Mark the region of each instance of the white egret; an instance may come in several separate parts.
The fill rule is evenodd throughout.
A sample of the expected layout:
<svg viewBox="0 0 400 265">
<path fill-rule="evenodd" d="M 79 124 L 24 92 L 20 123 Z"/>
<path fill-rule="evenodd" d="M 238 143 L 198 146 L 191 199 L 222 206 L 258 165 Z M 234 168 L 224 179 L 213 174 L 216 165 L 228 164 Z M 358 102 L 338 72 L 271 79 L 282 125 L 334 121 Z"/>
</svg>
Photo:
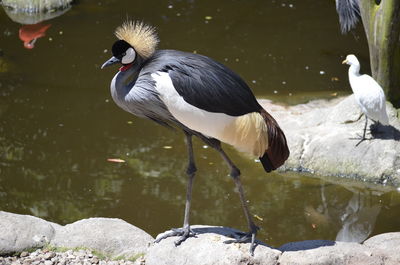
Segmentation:
<svg viewBox="0 0 400 265">
<path fill-rule="evenodd" d="M 365 74 L 362 75 L 359 73 L 360 69 L 360 64 L 356 56 L 351 54 L 352 55 L 347 55 L 346 59 L 341 63 L 350 65 L 348 73 L 350 85 L 354 94 L 356 102 L 357 102 L 365 116 L 365 125 L 362 138 L 360 142 L 357 145 L 367 138 L 365 137 L 368 120 L 368 117 L 376 123 L 380 123 L 383 125 L 388 125 L 389 121 L 388 116 L 386 110 L 386 101 L 384 92 L 380 85 L 370 76 Z"/>
</svg>

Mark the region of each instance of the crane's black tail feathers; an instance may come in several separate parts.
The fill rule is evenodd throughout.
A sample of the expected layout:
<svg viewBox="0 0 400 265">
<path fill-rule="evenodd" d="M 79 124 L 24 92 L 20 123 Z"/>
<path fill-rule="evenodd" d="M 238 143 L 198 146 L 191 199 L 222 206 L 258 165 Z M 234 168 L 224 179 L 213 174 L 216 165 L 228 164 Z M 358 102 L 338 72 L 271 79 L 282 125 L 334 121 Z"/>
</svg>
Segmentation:
<svg viewBox="0 0 400 265">
<path fill-rule="evenodd" d="M 264 119 L 267 125 L 268 129 L 268 148 L 262 157 L 259 158 L 266 172 L 270 172 L 278 168 L 288 159 L 290 152 L 287 143 L 285 135 L 274 118 L 266 111 L 263 109 L 259 112 Z"/>
<path fill-rule="evenodd" d="M 356 26 L 357 23 L 360 18 L 361 14 L 360 16 L 359 0 L 336 0 L 336 9 L 339 16 L 339 20 L 341 28 L 342 34 L 346 33 Z"/>
</svg>

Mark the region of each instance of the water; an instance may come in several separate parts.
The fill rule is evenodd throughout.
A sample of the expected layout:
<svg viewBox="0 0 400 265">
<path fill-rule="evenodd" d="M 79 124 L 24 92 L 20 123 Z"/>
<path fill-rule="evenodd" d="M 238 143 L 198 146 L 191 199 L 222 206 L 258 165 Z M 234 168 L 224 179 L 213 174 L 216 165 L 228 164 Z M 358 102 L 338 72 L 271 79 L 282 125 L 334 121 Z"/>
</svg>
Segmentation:
<svg viewBox="0 0 400 265">
<path fill-rule="evenodd" d="M 45 36 L 37 40 L 33 49 L 25 49 L 18 35 L 22 25 L 12 21 L 4 11 L 0 11 L 0 210 L 38 216 L 64 225 L 79 219 L 98 216 L 121 218 L 145 230 L 154 236 L 164 230 L 182 225 L 186 184 L 185 170 L 187 159 L 182 133 L 168 130 L 148 121 L 136 118 L 120 109 L 113 103 L 109 93 L 109 82 L 117 69 L 99 70 L 100 65 L 111 56 L 109 49 L 114 41 L 113 30 L 127 17 L 142 19 L 158 28 L 161 41 L 160 48 L 171 48 L 204 54 L 224 63 L 239 73 L 251 86 L 257 97 L 268 98 L 287 104 L 295 104 L 318 98 L 332 98 L 350 93 L 347 77 L 347 67 L 340 64 L 347 53 L 357 53 L 365 72 L 369 71 L 367 44 L 361 26 L 349 35 L 340 35 L 338 21 L 333 1 L 304 0 L 300 1 L 164 1 L 88 1 L 80 0 L 61 16 L 42 23 L 51 25 Z M 242 171 L 245 190 L 250 203 L 251 212 L 259 217 L 255 221 L 262 228 L 258 238 L 275 247 L 290 241 L 312 239 L 335 239 L 359 241 L 371 235 L 400 230 L 400 193 L 393 188 L 295 173 L 279 173 L 265 174 L 261 165 L 226 146 L 226 150 Z M 196 139 L 194 143 L 196 159 L 199 170 L 194 184 L 191 223 L 228 226 L 246 230 L 246 224 L 233 182 L 228 175 L 228 169 L 215 152 Z M 108 162 L 109 158 L 124 159 L 125 163 Z"/>
</svg>

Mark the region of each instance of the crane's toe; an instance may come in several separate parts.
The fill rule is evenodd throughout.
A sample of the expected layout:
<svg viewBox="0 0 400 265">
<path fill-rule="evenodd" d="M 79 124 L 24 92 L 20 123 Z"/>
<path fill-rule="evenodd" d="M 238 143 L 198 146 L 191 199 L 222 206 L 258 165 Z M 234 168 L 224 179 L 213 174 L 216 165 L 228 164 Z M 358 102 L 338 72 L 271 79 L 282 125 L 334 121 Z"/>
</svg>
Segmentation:
<svg viewBox="0 0 400 265">
<path fill-rule="evenodd" d="M 254 251 L 257 245 L 257 244 L 255 241 L 256 236 L 259 229 L 259 227 L 255 226 L 251 229 L 251 231 L 247 233 L 239 232 L 235 233 L 235 239 L 229 240 L 224 241 L 225 244 L 238 243 L 251 243 L 250 248 L 250 252 L 251 256 L 254 256 Z"/>
<path fill-rule="evenodd" d="M 177 246 L 179 245 L 183 242 L 188 238 L 191 237 L 196 237 L 197 233 L 195 232 L 189 226 L 187 227 L 170 229 L 172 230 L 170 232 L 166 233 L 155 240 L 155 243 L 159 243 L 160 241 L 169 237 L 173 237 L 178 236 L 180 237 L 174 242 L 176 247 Z"/>
</svg>

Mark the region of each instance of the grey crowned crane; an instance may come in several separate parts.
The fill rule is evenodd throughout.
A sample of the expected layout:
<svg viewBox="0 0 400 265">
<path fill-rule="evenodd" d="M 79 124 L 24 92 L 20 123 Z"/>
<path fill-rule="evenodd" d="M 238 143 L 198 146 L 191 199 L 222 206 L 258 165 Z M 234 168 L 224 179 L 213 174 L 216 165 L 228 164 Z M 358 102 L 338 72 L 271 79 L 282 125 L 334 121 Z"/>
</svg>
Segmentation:
<svg viewBox="0 0 400 265">
<path fill-rule="evenodd" d="M 171 236 L 180 236 L 174 245 L 179 245 L 189 237 L 196 235 L 190 228 L 189 221 L 192 185 L 196 170 L 192 144 L 192 136 L 197 136 L 220 154 L 229 167 L 231 175 L 239 192 L 242 207 L 248 224 L 249 232 L 239 238 L 225 243 L 240 242 L 251 242 L 250 251 L 253 255 L 255 244 L 255 239 L 258 228 L 255 224 L 249 211 L 240 180 L 240 172 L 221 147 L 221 141 L 229 144 L 240 150 L 251 154 L 259 158 L 265 170 L 269 172 L 278 168 L 285 162 L 289 155 L 289 151 L 284 133 L 275 120 L 257 101 L 247 84 L 235 73 L 223 65 L 205 56 L 173 50 L 156 50 L 158 39 L 154 28 L 141 22 L 134 22 L 128 21 L 116 29 L 115 33 L 118 39 L 112 46 L 113 57 L 104 63 L 101 68 L 118 63 L 123 65 L 111 81 L 111 95 L 116 104 L 124 110 L 137 116 L 147 118 L 165 126 L 182 129 L 185 135 L 189 159 L 187 170 L 188 180 L 185 211 L 183 227 L 172 231 L 159 238 L 156 242 Z"/>
</svg>

